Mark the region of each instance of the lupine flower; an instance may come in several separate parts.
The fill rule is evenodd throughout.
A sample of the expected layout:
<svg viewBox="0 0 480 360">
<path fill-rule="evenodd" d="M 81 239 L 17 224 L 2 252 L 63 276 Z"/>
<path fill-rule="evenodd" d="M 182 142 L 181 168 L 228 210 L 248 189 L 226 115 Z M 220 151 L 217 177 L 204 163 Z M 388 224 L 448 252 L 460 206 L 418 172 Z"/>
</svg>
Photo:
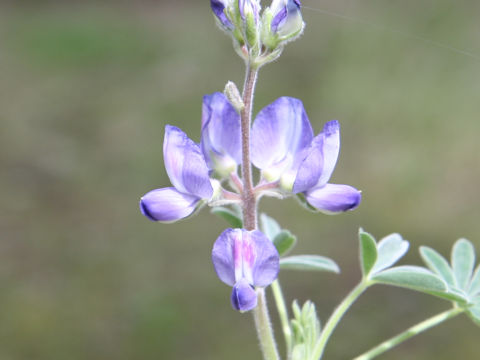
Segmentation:
<svg viewBox="0 0 480 360">
<path fill-rule="evenodd" d="M 225 13 L 225 8 L 233 1 L 231 0 L 211 0 L 211 6 L 212 10 L 216 16 L 219 21 L 220 25 L 226 30 L 231 30 L 235 27 L 227 17 Z"/>
<path fill-rule="evenodd" d="M 282 97 L 259 112 L 252 128 L 251 147 L 252 163 L 261 170 L 263 177 L 269 181 L 279 181 L 281 188 L 287 192 L 298 193 L 303 193 L 308 203 L 320 211 L 327 213 L 337 213 L 354 209 L 361 202 L 361 193 L 353 187 L 346 185 L 328 184 L 338 158 L 340 145 L 339 126 L 338 121 L 331 121 L 325 124 L 323 131 L 314 138 L 311 126 L 301 101 L 290 97 Z"/>
<path fill-rule="evenodd" d="M 197 207 L 202 200 L 207 200 L 211 198 L 213 194 L 213 189 L 210 181 L 208 168 L 202 153 L 198 145 L 193 142 L 183 131 L 176 127 L 167 125 L 165 130 L 164 147 L 163 145 L 165 167 L 169 178 L 173 187 L 164 188 L 152 190 L 143 196 L 140 201 L 140 210 L 147 218 L 153 221 L 168 222 L 179 220 L 191 214 Z"/>
<path fill-rule="evenodd" d="M 232 305 L 235 309 L 243 312 L 248 311 L 256 307 L 257 303 L 257 297 L 254 287 L 265 287 L 272 283 L 278 276 L 279 268 L 279 255 L 273 243 L 261 232 L 256 230 L 252 231 L 248 231 L 243 229 L 227 229 L 219 236 L 214 245 L 212 252 L 212 261 L 216 272 L 219 278 L 225 283 L 233 287 L 231 298 Z"/>
<path fill-rule="evenodd" d="M 202 127 L 201 146 L 208 168 L 221 177 L 224 177 L 235 171 L 242 158 L 241 149 L 241 133 L 240 116 L 228 100 L 224 94 L 218 92 L 213 94 L 204 96 L 203 100 L 202 117 Z"/>
<path fill-rule="evenodd" d="M 272 32 L 282 38 L 289 38 L 294 37 L 303 31 L 304 25 L 300 8 L 301 8 L 301 4 L 299 0 L 273 0 L 270 9 L 272 12 L 273 18 L 270 26 Z"/>
</svg>

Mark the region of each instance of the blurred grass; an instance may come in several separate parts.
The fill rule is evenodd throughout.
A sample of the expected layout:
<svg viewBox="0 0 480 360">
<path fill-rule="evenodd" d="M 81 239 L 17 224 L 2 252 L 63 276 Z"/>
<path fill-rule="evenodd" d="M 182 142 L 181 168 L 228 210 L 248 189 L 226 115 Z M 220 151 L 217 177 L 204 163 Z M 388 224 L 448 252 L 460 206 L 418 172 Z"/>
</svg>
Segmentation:
<svg viewBox="0 0 480 360">
<path fill-rule="evenodd" d="M 243 65 L 232 51 L 229 40 L 215 28 L 208 5 L 197 1 L 154 4 L 147 2 L 32 3 L 0 5 L 0 232 L 0 360 L 41 359 L 232 359 L 259 358 L 250 317 L 233 313 L 228 303 L 229 289 L 216 279 L 209 260 L 212 243 L 226 225 L 204 211 L 198 217 L 172 225 L 151 224 L 137 210 L 138 197 L 150 189 L 169 184 L 162 163 L 163 127 L 168 123 L 180 126 L 198 141 L 202 94 L 221 90 L 228 79 L 242 83 Z M 301 40 L 288 46 L 280 61 L 262 70 L 256 99 L 257 110 L 282 95 L 301 97 L 316 131 L 328 120 L 338 118 L 342 125 L 342 154 L 332 181 L 351 184 L 363 190 L 365 200 L 357 211 L 334 218 L 301 212 L 293 201 L 264 200 L 261 206 L 301 238 L 297 252 L 320 253 L 337 259 L 343 271 L 341 276 L 281 274 L 288 300 L 313 298 L 323 320 L 358 277 L 356 232 L 359 225 L 378 236 L 400 231 L 413 245 L 407 261 L 419 263 L 416 247 L 424 243 L 446 254 L 456 237 L 466 236 L 480 248 L 479 202 L 480 60 L 431 42 L 433 41 L 479 55 L 478 1 L 389 1 L 304 1 L 305 6 L 349 16 L 347 20 L 305 8 L 306 32 Z M 326 355 L 328 359 L 346 359 L 419 320 L 449 306 L 441 301 L 395 289 L 379 288 L 364 296 L 339 328 Z M 426 359 L 477 358 L 479 330 L 465 319 L 459 319 L 407 343 L 383 358 L 394 359 L 417 358 Z"/>
</svg>

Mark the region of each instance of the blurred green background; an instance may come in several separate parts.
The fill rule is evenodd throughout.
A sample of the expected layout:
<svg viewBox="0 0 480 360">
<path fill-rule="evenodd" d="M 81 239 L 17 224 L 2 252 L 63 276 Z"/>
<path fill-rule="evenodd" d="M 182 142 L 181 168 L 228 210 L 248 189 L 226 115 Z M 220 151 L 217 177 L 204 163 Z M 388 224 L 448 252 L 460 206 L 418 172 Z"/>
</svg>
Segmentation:
<svg viewBox="0 0 480 360">
<path fill-rule="evenodd" d="M 230 289 L 216 278 L 210 260 L 211 245 L 227 225 L 204 210 L 199 216 L 173 225 L 153 224 L 141 216 L 136 202 L 146 191 L 169 184 L 161 159 L 164 124 L 178 125 L 198 142 L 202 94 L 221 90 L 228 79 L 242 84 L 243 62 L 232 52 L 230 40 L 216 28 L 207 1 L 21 1 L 1 2 L 0 11 L 0 360 L 152 359 L 221 360 L 260 359 L 250 314 L 234 313 L 229 304 Z M 293 201 L 263 200 L 261 206 L 301 239 L 295 253 L 319 253 L 338 260 L 342 275 L 282 273 L 281 280 L 289 301 L 313 299 L 323 320 L 359 278 L 356 231 L 360 225 L 378 237 L 397 231 L 410 241 L 413 249 L 403 262 L 420 264 L 418 245 L 430 245 L 446 255 L 455 239 L 464 236 L 480 248 L 480 25 L 478 0 L 324 0 L 304 0 L 305 35 L 287 48 L 280 60 L 261 71 L 256 98 L 256 111 L 282 95 L 301 97 L 317 133 L 326 120 L 339 119 L 342 125 L 342 152 L 332 182 L 351 184 L 363 190 L 364 200 L 357 211 L 336 217 L 306 213 Z M 349 359 L 391 335 L 449 306 L 446 302 L 404 290 L 378 286 L 361 298 L 336 331 L 325 359 Z M 480 330 L 462 316 L 403 345 L 380 359 L 478 359 Z"/>
</svg>

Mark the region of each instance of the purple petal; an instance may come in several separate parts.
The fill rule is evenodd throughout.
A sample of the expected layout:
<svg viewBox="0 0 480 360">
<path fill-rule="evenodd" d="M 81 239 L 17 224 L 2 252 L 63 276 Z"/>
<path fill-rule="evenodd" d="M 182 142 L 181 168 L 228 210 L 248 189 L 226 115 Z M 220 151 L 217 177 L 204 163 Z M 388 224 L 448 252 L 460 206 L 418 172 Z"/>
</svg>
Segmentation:
<svg viewBox="0 0 480 360">
<path fill-rule="evenodd" d="M 245 279 L 241 279 L 234 285 L 231 296 L 231 301 L 233 308 L 239 311 L 243 312 L 251 310 L 256 307 L 257 303 L 257 297 L 256 293 L 254 289 Z"/>
<path fill-rule="evenodd" d="M 297 17 L 301 17 L 301 4 L 299 0 L 285 0 L 277 2 L 276 6 L 272 6 L 274 12 L 274 16 L 271 23 L 271 31 L 275 33 L 280 32 L 280 35 L 288 35 L 289 32 L 294 32 L 296 27 L 292 25 L 299 20 Z"/>
<path fill-rule="evenodd" d="M 260 287 L 264 287 L 272 283 L 277 278 L 279 271 L 279 256 L 278 252 L 273 244 L 262 232 L 256 230 L 249 233 L 255 250 L 255 258 L 252 273 L 253 281 L 253 285 Z"/>
<path fill-rule="evenodd" d="M 165 167 L 171 182 L 177 190 L 183 193 L 190 194 L 203 199 L 210 199 L 213 194 L 213 189 L 210 182 L 208 169 L 203 156 L 199 148 L 183 131 L 176 127 L 167 125 L 165 131 L 164 148 L 163 146 Z"/>
<path fill-rule="evenodd" d="M 310 147 L 307 152 L 307 155 L 299 167 L 293 186 L 292 192 L 295 193 L 303 192 L 315 186 L 320 178 L 324 164 L 322 148 L 323 146 L 323 135 L 320 134 L 314 138 Z"/>
<path fill-rule="evenodd" d="M 313 206 L 322 212 L 329 214 L 333 214 L 352 210 L 358 206 L 361 200 L 361 192 L 351 186 L 334 184 L 327 184 L 322 187 L 316 187 L 306 192 L 306 198 L 309 204 Z"/>
<path fill-rule="evenodd" d="M 273 282 L 278 275 L 279 269 L 279 255 L 274 245 L 264 234 L 259 231 L 247 231 L 243 229 L 227 229 L 219 236 L 214 245 L 212 253 L 212 261 L 217 274 L 222 281 L 231 286 L 244 278 L 251 286 L 266 286 Z"/>
<path fill-rule="evenodd" d="M 322 173 L 318 181 L 317 186 L 322 186 L 326 184 L 330 178 L 333 172 L 338 158 L 340 147 L 340 126 L 337 120 L 332 121 L 328 122 L 324 125 L 324 128 L 321 134 L 323 138 L 322 152 L 323 154 L 323 166 Z"/>
<path fill-rule="evenodd" d="M 287 16 L 287 7 L 285 6 L 286 7 L 282 7 L 278 13 L 274 15 L 274 18 L 272 19 L 271 26 L 271 31 L 275 33 L 278 31 L 278 27 L 284 22 Z"/>
<path fill-rule="evenodd" d="M 211 0 L 211 6 L 212 10 L 219 20 L 222 25 L 227 29 L 233 29 L 233 25 L 230 21 L 226 16 L 224 11 L 225 7 L 224 1 L 218 0 Z"/>
<path fill-rule="evenodd" d="M 238 0 L 238 4 L 240 13 L 242 19 L 245 20 L 248 13 L 253 13 L 255 21 L 255 23 L 258 23 L 259 19 L 260 6 L 259 1 L 260 0 Z"/>
<path fill-rule="evenodd" d="M 299 167 L 293 188 L 293 193 L 303 192 L 315 187 L 322 187 L 327 183 L 331 176 L 335 167 L 338 158 L 340 146 L 340 126 L 337 120 L 333 120 L 325 124 L 322 132 L 314 138 L 305 158 Z"/>
<path fill-rule="evenodd" d="M 214 169 L 216 164 L 220 162 L 234 162 L 238 165 L 242 160 L 241 145 L 241 131 L 240 116 L 228 100 L 224 94 L 218 92 L 213 94 L 204 96 L 203 100 L 202 115 L 202 132 L 201 147 L 209 169 Z"/>
<path fill-rule="evenodd" d="M 166 222 L 175 221 L 186 217 L 194 211 L 200 199 L 196 197 L 178 192 L 175 188 L 169 187 L 171 188 L 163 188 L 150 191 L 142 197 L 139 204 L 142 214 L 152 221 Z"/>
<path fill-rule="evenodd" d="M 235 239 L 241 238 L 241 229 L 227 229 L 218 237 L 214 244 L 212 252 L 212 261 L 216 272 L 221 281 L 222 281 L 228 285 L 233 286 L 236 282 L 235 276 L 234 247 Z"/>
<path fill-rule="evenodd" d="M 265 170 L 271 168 L 276 168 L 278 172 L 286 171 L 298 165 L 304 151 L 308 148 L 313 138 L 313 132 L 302 103 L 300 100 L 288 97 L 281 97 L 260 111 L 252 127 L 251 142 L 251 155 L 253 164 L 258 168 Z"/>
</svg>

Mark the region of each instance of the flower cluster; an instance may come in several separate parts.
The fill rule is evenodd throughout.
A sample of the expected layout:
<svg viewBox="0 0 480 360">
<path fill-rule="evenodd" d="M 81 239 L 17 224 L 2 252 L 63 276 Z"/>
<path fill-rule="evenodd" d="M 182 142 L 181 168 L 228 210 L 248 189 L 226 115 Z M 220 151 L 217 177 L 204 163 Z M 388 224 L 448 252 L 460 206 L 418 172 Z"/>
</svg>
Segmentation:
<svg viewBox="0 0 480 360">
<path fill-rule="evenodd" d="M 281 97 L 260 111 L 252 125 L 250 149 L 252 162 L 260 171 L 260 180 L 254 190 L 257 197 L 265 195 L 286 196 L 300 195 L 312 208 L 328 214 L 334 214 L 354 209 L 360 203 L 361 193 L 351 186 L 328 183 L 337 161 L 340 145 L 339 123 L 335 121 L 327 122 L 321 132 L 315 136 L 301 100 L 288 97 Z M 150 191 L 140 199 L 140 208 L 143 214 L 152 221 L 170 222 L 182 219 L 192 214 L 204 204 L 212 206 L 221 203 L 240 203 L 242 187 L 237 174 L 242 158 L 240 116 L 223 93 L 215 93 L 203 97 L 201 140 L 200 144 L 195 143 L 181 130 L 171 125 L 166 125 L 163 151 L 166 171 L 173 186 Z M 213 259 L 218 276 L 226 283 L 234 287 L 232 301 L 234 308 L 244 311 L 253 308 L 256 303 L 253 286 L 266 286 L 274 280 L 278 271 L 278 255 L 271 241 L 258 231 L 250 232 L 243 230 L 226 230 L 215 243 Z M 233 184 L 228 181 L 233 179 L 237 180 Z M 230 189 L 225 188 L 231 183 Z"/>
<path fill-rule="evenodd" d="M 240 56 L 253 63 L 259 65 L 271 61 L 280 55 L 284 45 L 300 36 L 305 26 L 300 12 L 301 4 L 299 0 L 273 0 L 270 6 L 261 11 L 260 0 L 211 0 L 211 6 L 219 27 L 233 38 L 235 47 Z"/>
</svg>

